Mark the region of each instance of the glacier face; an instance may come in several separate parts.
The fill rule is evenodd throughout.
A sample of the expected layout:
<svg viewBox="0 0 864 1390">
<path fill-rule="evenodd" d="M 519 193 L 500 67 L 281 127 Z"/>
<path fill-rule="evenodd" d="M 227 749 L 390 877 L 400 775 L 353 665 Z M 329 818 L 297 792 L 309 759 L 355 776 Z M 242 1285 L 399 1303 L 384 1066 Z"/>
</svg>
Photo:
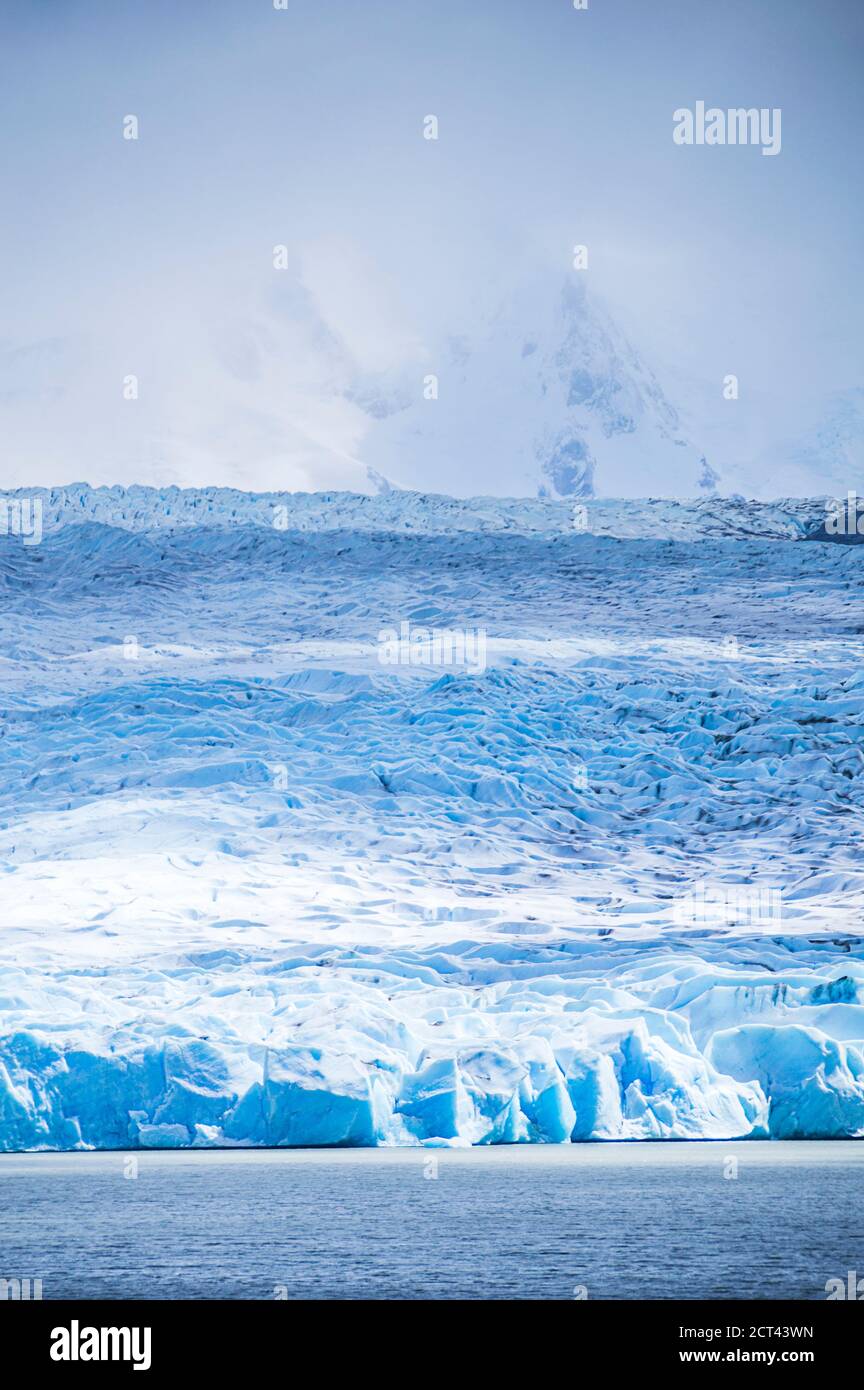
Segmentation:
<svg viewBox="0 0 864 1390">
<path fill-rule="evenodd" d="M 821 502 L 592 502 L 576 527 L 569 503 L 416 496 L 271 495 L 75 487 L 30 494 L 42 506 L 42 542 L 0 536 L 2 729 L 0 744 L 0 1149 L 213 1145 L 466 1144 L 604 1139 L 847 1136 L 864 1132 L 864 968 L 861 863 L 864 684 L 859 547 L 808 542 L 825 513 Z M 483 631 L 483 667 L 381 661 L 380 631 L 404 624 L 424 631 Z"/>
</svg>

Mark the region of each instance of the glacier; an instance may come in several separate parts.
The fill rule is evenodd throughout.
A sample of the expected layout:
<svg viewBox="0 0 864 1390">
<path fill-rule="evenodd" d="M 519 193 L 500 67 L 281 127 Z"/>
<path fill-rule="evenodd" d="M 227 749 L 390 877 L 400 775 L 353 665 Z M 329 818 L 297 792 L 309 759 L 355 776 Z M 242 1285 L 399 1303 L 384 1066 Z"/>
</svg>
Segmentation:
<svg viewBox="0 0 864 1390">
<path fill-rule="evenodd" d="M 862 826 L 864 650 L 860 548 L 820 541 L 826 499 L 591 500 L 580 512 L 556 499 L 461 499 L 412 493 L 249 494 L 229 489 L 92 488 L 83 485 L 20 492 L 40 508 L 41 541 L 0 535 L 0 688 L 0 1150 L 293 1145 L 462 1145 L 663 1139 L 822 1138 L 864 1135 L 864 990 Z M 483 630 L 485 667 L 381 662 L 379 634 L 404 622 L 419 630 Z"/>
</svg>

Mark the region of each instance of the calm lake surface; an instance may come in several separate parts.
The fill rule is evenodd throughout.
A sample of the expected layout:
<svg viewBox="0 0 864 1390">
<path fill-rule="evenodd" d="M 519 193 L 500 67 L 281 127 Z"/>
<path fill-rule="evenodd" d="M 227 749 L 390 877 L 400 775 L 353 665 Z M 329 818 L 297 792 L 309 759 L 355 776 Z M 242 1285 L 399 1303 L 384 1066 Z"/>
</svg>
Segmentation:
<svg viewBox="0 0 864 1390">
<path fill-rule="evenodd" d="M 864 1270 L 864 1143 L 619 1144 L 438 1150 L 235 1151 L 0 1156 L 0 1278 L 42 1278 L 44 1298 L 331 1299 L 572 1299 L 581 1285 L 592 1299 L 825 1299 L 825 1280 Z"/>
</svg>

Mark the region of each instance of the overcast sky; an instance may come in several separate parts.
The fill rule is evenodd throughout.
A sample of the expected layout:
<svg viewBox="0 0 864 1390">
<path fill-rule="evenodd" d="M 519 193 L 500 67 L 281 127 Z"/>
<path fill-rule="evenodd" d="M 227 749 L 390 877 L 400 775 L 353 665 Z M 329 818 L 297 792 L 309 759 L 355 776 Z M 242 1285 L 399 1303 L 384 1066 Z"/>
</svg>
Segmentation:
<svg viewBox="0 0 864 1390">
<path fill-rule="evenodd" d="M 343 393 L 351 380 L 434 363 L 436 347 L 524 279 L 568 274 L 573 243 L 589 245 L 591 284 L 659 372 L 670 399 L 690 410 L 697 435 L 733 450 L 785 437 L 812 418 L 826 394 L 864 382 L 861 341 L 864 4 L 848 0 L 591 0 L 585 12 L 569 0 L 288 0 L 284 11 L 268 0 L 0 0 L 0 257 L 0 418 L 3 484 L 127 481 L 305 488 L 356 485 L 370 421 Z M 699 102 L 782 109 L 782 151 L 767 158 L 756 148 L 681 148 L 672 141 L 673 111 Z M 724 417 L 717 383 L 730 371 L 742 382 L 738 414 Z M 423 121 L 431 113 L 440 121 L 438 141 L 423 140 Z M 139 139 L 122 138 L 127 115 L 139 119 Z M 124 379 L 137 377 L 138 400 L 124 399 Z M 272 265 L 275 245 L 287 247 L 285 270 Z"/>
</svg>

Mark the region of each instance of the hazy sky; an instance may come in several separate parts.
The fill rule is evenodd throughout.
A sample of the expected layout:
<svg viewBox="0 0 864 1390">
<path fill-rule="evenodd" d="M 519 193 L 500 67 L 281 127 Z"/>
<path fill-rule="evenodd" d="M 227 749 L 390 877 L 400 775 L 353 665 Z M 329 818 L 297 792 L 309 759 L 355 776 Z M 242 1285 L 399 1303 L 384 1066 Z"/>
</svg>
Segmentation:
<svg viewBox="0 0 864 1390">
<path fill-rule="evenodd" d="M 370 421 L 344 392 L 359 376 L 434 369 L 437 347 L 527 277 L 567 275 L 573 243 L 589 245 L 591 281 L 703 437 L 732 452 L 786 437 L 814 417 L 824 396 L 862 383 L 862 143 L 864 139 L 864 7 L 859 0 L 591 0 L 585 12 L 569 0 L 288 0 L 284 11 L 258 0 L 0 0 L 0 159 L 4 212 L 0 225 L 0 418 L 3 485 L 72 481 L 212 482 L 264 487 L 350 486 L 358 480 Z M 782 151 L 771 159 L 755 148 L 678 147 L 672 140 L 672 112 L 701 100 L 719 107 L 782 108 Z M 717 383 L 730 371 L 742 382 L 736 415 L 724 414 Z M 423 140 L 423 120 L 431 113 L 440 121 L 438 141 Z M 138 141 L 122 138 L 126 115 L 139 118 Z M 287 269 L 273 268 L 275 245 L 287 247 Z M 128 376 L 137 376 L 138 399 L 123 399 Z"/>
</svg>

